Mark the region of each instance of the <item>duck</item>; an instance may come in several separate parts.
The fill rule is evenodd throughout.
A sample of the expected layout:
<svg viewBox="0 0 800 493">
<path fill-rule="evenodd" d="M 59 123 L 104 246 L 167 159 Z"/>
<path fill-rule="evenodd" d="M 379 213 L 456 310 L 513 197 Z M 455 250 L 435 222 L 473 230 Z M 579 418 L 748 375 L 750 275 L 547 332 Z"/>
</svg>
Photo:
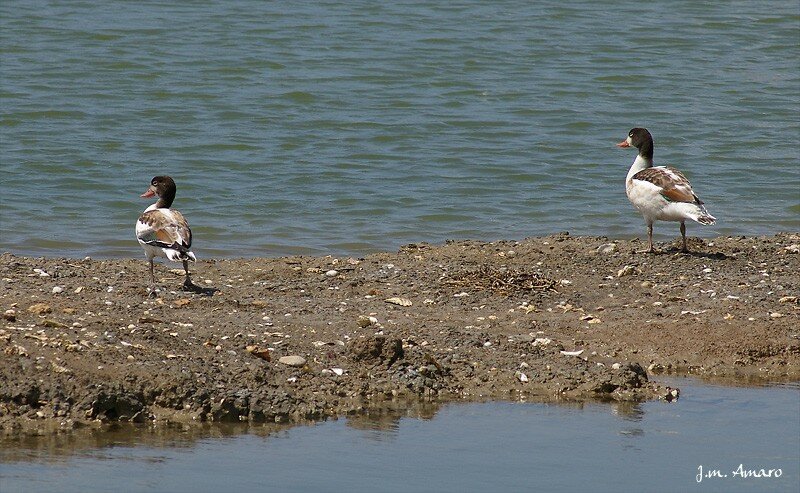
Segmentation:
<svg viewBox="0 0 800 493">
<path fill-rule="evenodd" d="M 170 176 L 155 176 L 151 181 L 149 187 L 140 197 L 147 198 L 158 196 L 158 200 L 147 208 L 139 217 L 135 228 L 137 240 L 142 247 L 149 262 L 151 285 L 150 295 L 156 292 L 156 284 L 154 272 L 154 257 L 165 257 L 171 261 L 182 262 L 185 273 L 184 288 L 190 288 L 194 287 L 190 277 L 188 265 L 189 261 L 196 262 L 196 255 L 190 250 L 192 243 L 192 232 L 186 219 L 179 211 L 171 208 L 176 195 L 176 183 Z"/>
<path fill-rule="evenodd" d="M 654 142 L 651 133 L 645 128 L 632 128 L 626 139 L 616 145 L 621 148 L 633 147 L 638 150 L 638 154 L 628 172 L 626 179 L 626 192 L 628 199 L 643 216 L 647 225 L 649 246 L 648 253 L 656 253 L 653 243 L 653 223 L 657 220 L 679 222 L 682 239 L 681 252 L 688 253 L 685 221 L 692 220 L 703 225 L 713 225 L 717 220 L 706 209 L 703 201 L 696 195 L 685 175 L 673 167 L 653 166 Z"/>
</svg>

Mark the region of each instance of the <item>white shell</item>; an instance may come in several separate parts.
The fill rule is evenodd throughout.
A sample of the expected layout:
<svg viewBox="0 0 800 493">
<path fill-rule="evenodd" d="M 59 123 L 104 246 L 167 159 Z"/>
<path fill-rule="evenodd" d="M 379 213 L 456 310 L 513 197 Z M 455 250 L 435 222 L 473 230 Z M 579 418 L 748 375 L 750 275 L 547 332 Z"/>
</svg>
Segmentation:
<svg viewBox="0 0 800 493">
<path fill-rule="evenodd" d="M 279 362 L 286 365 L 296 367 L 301 367 L 305 365 L 306 359 L 300 356 L 296 355 L 290 355 L 288 356 L 284 356 L 279 358 Z"/>
<path fill-rule="evenodd" d="M 406 307 L 408 306 L 412 306 L 412 301 L 406 298 L 398 297 L 391 297 L 393 298 L 386 299 L 385 302 L 388 303 Z"/>
</svg>

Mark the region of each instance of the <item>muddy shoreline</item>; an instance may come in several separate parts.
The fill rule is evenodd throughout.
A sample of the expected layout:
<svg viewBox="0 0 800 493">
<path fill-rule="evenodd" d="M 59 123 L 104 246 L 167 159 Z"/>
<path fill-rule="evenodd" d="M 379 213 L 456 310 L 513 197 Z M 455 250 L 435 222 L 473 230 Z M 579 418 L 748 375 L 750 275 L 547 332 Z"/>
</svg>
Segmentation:
<svg viewBox="0 0 800 493">
<path fill-rule="evenodd" d="M 163 289 L 155 299 L 147 294 L 147 262 L 141 258 L 112 260 L 32 258 L 3 253 L 0 263 L 0 308 L 4 313 L 0 331 L 0 431 L 4 435 L 59 432 L 106 423 L 201 423 L 216 422 L 291 423 L 364 412 L 404 400 L 487 400 L 596 399 L 626 401 L 673 398 L 672 392 L 651 380 L 658 373 L 685 374 L 754 383 L 800 380 L 800 233 L 786 233 L 765 237 L 726 237 L 691 240 L 692 255 L 678 253 L 676 244 L 662 244 L 660 255 L 642 254 L 643 242 L 594 237 L 572 237 L 566 233 L 517 241 L 480 242 L 472 241 L 406 245 L 396 253 L 380 253 L 362 257 L 298 257 L 201 260 L 191 267 L 197 290 L 181 290 L 182 272 L 178 265 L 157 264 L 156 274 Z"/>
</svg>

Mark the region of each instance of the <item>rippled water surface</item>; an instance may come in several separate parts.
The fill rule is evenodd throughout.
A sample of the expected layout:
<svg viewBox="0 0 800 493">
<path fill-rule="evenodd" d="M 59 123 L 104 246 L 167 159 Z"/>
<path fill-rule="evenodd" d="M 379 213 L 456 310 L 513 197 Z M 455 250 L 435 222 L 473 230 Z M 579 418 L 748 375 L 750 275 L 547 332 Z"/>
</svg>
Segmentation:
<svg viewBox="0 0 800 493">
<path fill-rule="evenodd" d="M 796 2 L 591 2 L 260 2 L 59 2 L 11 0 L 0 3 L 0 195 L 0 249 L 22 254 L 118 256 L 142 255 L 132 235 L 135 218 L 149 204 L 138 197 L 154 174 L 171 174 L 179 184 L 177 206 L 194 226 L 197 256 L 280 255 L 290 253 L 359 253 L 394 248 L 409 242 L 467 238 L 512 239 L 561 231 L 619 237 L 644 236 L 645 227 L 624 196 L 623 181 L 634 154 L 614 147 L 632 126 L 647 126 L 656 138 L 656 162 L 681 167 L 718 221 L 714 227 L 689 226 L 690 235 L 763 234 L 800 229 L 800 118 L 800 13 Z M 676 224 L 660 224 L 656 230 L 664 240 L 677 234 Z"/>
<path fill-rule="evenodd" d="M 0 448 L 0 489 L 3 493 L 48 491 L 71 492 L 104 491 L 322 491 L 375 492 L 598 491 L 796 492 L 800 481 L 800 388 L 796 384 L 765 388 L 716 387 L 689 380 L 673 380 L 683 390 L 677 403 L 651 402 L 640 404 L 547 404 L 495 403 L 415 407 L 272 432 L 252 428 L 248 434 L 238 434 L 236 428 L 214 427 L 204 432 L 123 431 L 76 437 L 48 437 L 26 441 L 22 446 Z M 734 474 L 742 464 L 742 471 L 780 469 L 780 477 L 746 479 Z M 728 475 L 697 478 L 701 465 L 704 476 L 713 470 Z"/>
</svg>

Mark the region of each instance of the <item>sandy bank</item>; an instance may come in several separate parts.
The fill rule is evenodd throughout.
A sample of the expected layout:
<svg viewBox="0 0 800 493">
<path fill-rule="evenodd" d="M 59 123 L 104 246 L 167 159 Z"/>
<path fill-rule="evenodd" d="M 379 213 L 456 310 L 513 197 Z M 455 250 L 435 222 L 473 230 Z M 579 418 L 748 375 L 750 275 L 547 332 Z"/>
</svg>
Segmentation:
<svg viewBox="0 0 800 493">
<path fill-rule="evenodd" d="M 398 253 L 379 253 L 364 258 L 304 257 L 202 260 L 193 266 L 193 278 L 207 293 L 180 291 L 181 271 L 165 264 L 156 267 L 164 290 L 156 300 L 146 296 L 147 264 L 142 258 L 114 260 L 27 258 L 4 253 L 0 263 L 0 309 L 5 312 L 0 331 L 0 427 L 7 434 L 43 424 L 61 429 L 105 421 L 215 421 L 290 422 L 361 411 L 389 399 L 423 398 L 458 399 L 595 398 L 625 400 L 664 398 L 668 391 L 652 381 L 653 374 L 667 372 L 726 377 L 738 382 L 800 379 L 800 246 L 800 234 L 693 240 L 690 246 L 698 253 L 684 255 L 668 244 L 659 255 L 640 254 L 642 242 L 562 235 L 513 241 L 405 245 Z"/>
</svg>

